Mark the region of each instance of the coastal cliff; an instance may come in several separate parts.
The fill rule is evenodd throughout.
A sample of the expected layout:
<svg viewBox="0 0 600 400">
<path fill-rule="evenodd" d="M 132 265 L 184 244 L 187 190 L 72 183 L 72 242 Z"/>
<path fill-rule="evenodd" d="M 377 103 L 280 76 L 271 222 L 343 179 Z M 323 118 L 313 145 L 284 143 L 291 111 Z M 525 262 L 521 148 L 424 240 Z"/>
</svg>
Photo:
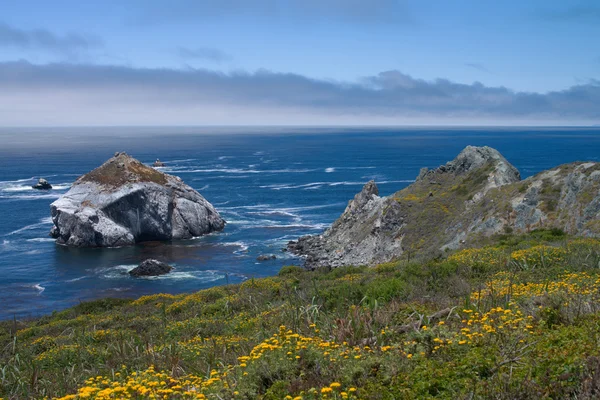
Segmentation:
<svg viewBox="0 0 600 400">
<path fill-rule="evenodd" d="M 53 225 L 51 236 L 57 238 L 57 243 L 80 247 L 111 247 L 129 245 L 142 241 L 159 240 L 186 239 L 223 229 L 225 222 L 213 206 L 200 194 L 177 177 L 163 173 L 145 165 L 125 153 L 118 153 L 99 167 L 77 179 L 69 191 L 50 205 Z"/>
<path fill-rule="evenodd" d="M 471 246 L 482 238 L 505 232 L 523 233 L 540 228 L 558 228 L 571 235 L 594 237 L 600 236 L 600 163 L 578 162 L 562 165 L 521 181 L 519 172 L 496 150 L 489 147 L 468 146 L 453 160 L 435 169 L 423 168 L 413 184 L 387 197 L 379 197 L 376 182 L 368 182 L 349 204 L 343 213 L 323 235 L 303 237 L 287 245 L 292 253 L 304 256 L 306 268 L 333 267 L 348 265 L 372 265 L 387 262 L 404 257 L 435 257 L 447 251 Z"/>
</svg>

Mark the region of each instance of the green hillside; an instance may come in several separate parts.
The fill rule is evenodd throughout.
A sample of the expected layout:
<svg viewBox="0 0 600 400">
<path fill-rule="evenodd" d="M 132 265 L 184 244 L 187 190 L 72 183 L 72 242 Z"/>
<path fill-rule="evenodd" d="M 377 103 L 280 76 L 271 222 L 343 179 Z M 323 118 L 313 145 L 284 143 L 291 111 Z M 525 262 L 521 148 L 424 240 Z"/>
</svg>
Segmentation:
<svg viewBox="0 0 600 400">
<path fill-rule="evenodd" d="M 443 259 L 418 264 L 402 261 L 373 267 L 345 267 L 307 271 L 295 266 L 284 267 L 276 277 L 249 280 L 241 284 L 217 287 L 191 294 L 146 296 L 135 300 L 105 299 L 88 303 L 32 321 L 4 321 L 0 326 L 0 397 L 7 399 L 43 398 L 80 399 L 416 399 L 432 398 L 455 399 L 599 398 L 600 392 L 600 240 L 569 238 L 556 229 L 519 236 L 496 236 L 483 248 L 462 250 Z"/>
</svg>

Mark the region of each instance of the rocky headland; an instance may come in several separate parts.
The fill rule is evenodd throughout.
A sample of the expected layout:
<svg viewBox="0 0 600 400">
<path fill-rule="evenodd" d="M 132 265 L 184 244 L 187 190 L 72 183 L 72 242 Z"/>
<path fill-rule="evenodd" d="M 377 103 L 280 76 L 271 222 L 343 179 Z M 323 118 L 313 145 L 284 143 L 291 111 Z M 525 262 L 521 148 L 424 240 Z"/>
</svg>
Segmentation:
<svg viewBox="0 0 600 400">
<path fill-rule="evenodd" d="M 176 239 L 187 239 L 223 229 L 225 222 L 214 207 L 200 194 L 177 177 L 163 173 L 147 166 L 125 153 L 117 153 L 99 167 L 77 179 L 68 192 L 50 205 L 53 225 L 51 236 L 57 239 L 57 243 L 79 247 L 110 247 L 130 245 L 141 241 L 160 241 Z"/>
<path fill-rule="evenodd" d="M 559 166 L 521 181 L 519 171 L 496 150 L 489 147 L 468 146 L 453 160 L 435 169 L 423 168 L 413 184 L 387 197 L 380 197 L 376 183 L 368 182 L 349 204 L 343 214 L 322 235 L 303 237 L 288 244 L 288 251 L 305 257 L 305 266 L 309 268 L 380 264 L 401 258 L 415 258 L 434 257 L 450 250 L 473 246 L 483 238 L 502 233 L 522 233 L 541 228 L 558 228 L 572 235 L 594 237 L 600 237 L 600 163 L 588 162 L 576 162 Z"/>
</svg>

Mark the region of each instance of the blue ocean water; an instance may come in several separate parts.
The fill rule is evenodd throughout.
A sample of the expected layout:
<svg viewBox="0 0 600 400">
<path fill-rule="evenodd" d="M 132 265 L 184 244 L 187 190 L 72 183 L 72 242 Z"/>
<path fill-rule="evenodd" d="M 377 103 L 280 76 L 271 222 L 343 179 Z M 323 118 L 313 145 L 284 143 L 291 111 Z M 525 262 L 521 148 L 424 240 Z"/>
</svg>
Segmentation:
<svg viewBox="0 0 600 400">
<path fill-rule="evenodd" d="M 369 179 L 376 179 L 382 195 L 390 194 L 410 184 L 423 166 L 435 167 L 453 158 L 467 145 L 487 145 L 497 148 L 526 177 L 562 163 L 587 160 L 597 161 L 600 156 L 600 128 L 421 128 L 415 129 L 353 128 L 246 128 L 70 128 L 66 129 L 2 129 L 0 135 L 0 319 L 38 315 L 61 309 L 85 300 L 108 296 L 131 297 L 160 292 L 179 293 L 276 274 L 282 266 L 300 262 L 281 250 L 288 241 L 303 235 L 320 233 L 339 216 L 348 202 Z M 49 204 L 64 193 L 78 176 L 91 170 L 113 155 L 114 151 L 125 151 L 148 164 L 159 158 L 167 164 L 165 172 L 179 176 L 216 206 L 228 223 L 223 232 L 191 240 L 169 243 L 150 243 L 118 249 L 74 249 L 56 245 L 48 236 L 51 225 Z M 174 264 L 176 272 L 162 277 L 145 279 L 130 278 L 127 271 L 149 256 Z M 30 188 L 38 177 L 44 177 L 54 185 L 53 191 L 41 192 Z M 277 254 L 277 260 L 259 263 L 255 258 L 262 254 Z"/>
</svg>

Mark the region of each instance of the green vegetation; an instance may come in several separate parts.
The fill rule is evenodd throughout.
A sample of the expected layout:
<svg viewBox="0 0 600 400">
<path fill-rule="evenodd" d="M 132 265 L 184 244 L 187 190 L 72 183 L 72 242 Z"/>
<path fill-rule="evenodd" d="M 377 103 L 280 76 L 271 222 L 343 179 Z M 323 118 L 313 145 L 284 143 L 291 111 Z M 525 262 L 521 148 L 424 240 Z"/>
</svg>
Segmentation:
<svg viewBox="0 0 600 400">
<path fill-rule="evenodd" d="M 137 160 L 130 157 L 123 153 L 109 160 L 99 167 L 79 178 L 80 182 L 92 182 L 111 187 L 117 188 L 123 185 L 136 182 L 152 182 L 163 185 L 167 183 L 166 175 L 154 169 L 143 164 Z"/>
<path fill-rule="evenodd" d="M 529 399 L 591 399 L 600 397 L 600 240 L 567 238 L 560 230 L 546 230 L 520 236 L 504 234 L 482 248 L 461 250 L 443 259 L 419 263 L 401 261 L 373 267 L 348 267 L 310 272 L 296 266 L 283 267 L 278 276 L 179 295 L 160 294 L 132 300 L 106 299 L 88 303 L 32 321 L 6 321 L 0 325 L 0 398 L 114 399 L 118 398 L 261 399 Z"/>
</svg>

